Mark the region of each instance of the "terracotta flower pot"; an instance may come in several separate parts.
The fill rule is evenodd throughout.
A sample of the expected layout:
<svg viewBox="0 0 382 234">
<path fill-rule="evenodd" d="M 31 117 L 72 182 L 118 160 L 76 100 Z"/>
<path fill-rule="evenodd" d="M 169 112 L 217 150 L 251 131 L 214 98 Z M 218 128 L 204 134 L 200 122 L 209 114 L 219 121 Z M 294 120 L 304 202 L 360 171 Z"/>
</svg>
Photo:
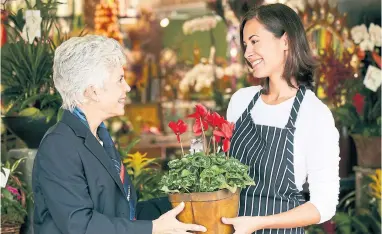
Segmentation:
<svg viewBox="0 0 382 234">
<path fill-rule="evenodd" d="M 225 189 L 214 192 L 199 193 L 179 194 L 169 194 L 169 200 L 174 208 L 182 202 L 186 203 L 183 211 L 178 215 L 178 219 L 182 222 L 187 223 L 192 223 L 205 226 L 208 230 L 203 234 L 232 234 L 234 231 L 232 225 L 226 225 L 221 222 L 221 217 L 236 217 L 238 213 L 239 207 L 240 189 L 234 194 Z M 195 232 L 201 234 L 203 232 Z"/>
<path fill-rule="evenodd" d="M 381 137 L 368 137 L 361 135 L 357 134 L 353 134 L 351 135 L 355 142 L 357 153 L 357 164 L 362 167 L 371 168 L 381 168 Z"/>
</svg>

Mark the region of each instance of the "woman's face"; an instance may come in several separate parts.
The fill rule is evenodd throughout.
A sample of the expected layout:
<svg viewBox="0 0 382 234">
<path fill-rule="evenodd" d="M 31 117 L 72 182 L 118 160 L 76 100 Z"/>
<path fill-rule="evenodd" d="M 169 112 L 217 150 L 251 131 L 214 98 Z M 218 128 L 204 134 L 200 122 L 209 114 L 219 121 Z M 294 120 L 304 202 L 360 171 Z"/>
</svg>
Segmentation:
<svg viewBox="0 0 382 234">
<path fill-rule="evenodd" d="M 252 66 L 253 72 L 254 77 L 259 78 L 263 78 L 282 75 L 286 60 L 288 48 L 288 43 L 287 38 L 285 33 L 281 38 L 275 37 L 273 33 L 269 32 L 255 17 L 254 19 L 248 20 L 245 25 L 243 31 L 243 42 L 246 48 L 244 54 L 244 56 L 247 60 Z"/>
<path fill-rule="evenodd" d="M 131 90 L 130 86 L 126 82 L 124 76 L 124 71 L 122 67 L 120 67 L 112 70 L 111 74 L 110 74 L 109 78 L 104 81 L 104 88 L 98 89 L 97 93 L 97 97 L 99 101 L 99 109 L 109 118 L 111 117 L 124 115 L 125 111 L 126 93 Z"/>
</svg>

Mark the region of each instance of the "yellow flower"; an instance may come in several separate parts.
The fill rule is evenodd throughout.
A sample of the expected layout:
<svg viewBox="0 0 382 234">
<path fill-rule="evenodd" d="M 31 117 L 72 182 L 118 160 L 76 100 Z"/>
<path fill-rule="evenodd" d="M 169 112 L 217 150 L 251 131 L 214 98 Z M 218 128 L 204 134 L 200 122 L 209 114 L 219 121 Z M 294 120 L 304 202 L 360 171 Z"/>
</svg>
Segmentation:
<svg viewBox="0 0 382 234">
<path fill-rule="evenodd" d="M 381 177 L 381 169 L 377 169 L 374 175 L 373 175 L 369 177 L 373 180 L 372 181 L 369 185 L 369 187 L 371 190 L 371 195 L 376 198 L 379 199 L 381 199 L 381 182 L 382 184 Z"/>
<path fill-rule="evenodd" d="M 136 178 L 143 172 L 148 169 L 146 167 L 156 160 L 155 158 L 151 158 L 151 159 L 146 157 L 147 153 L 143 154 L 139 153 L 141 152 L 137 152 L 133 154 L 128 154 L 126 158 L 124 160 L 123 158 L 123 163 L 127 165 L 129 175 L 133 175 L 133 178 Z"/>
</svg>

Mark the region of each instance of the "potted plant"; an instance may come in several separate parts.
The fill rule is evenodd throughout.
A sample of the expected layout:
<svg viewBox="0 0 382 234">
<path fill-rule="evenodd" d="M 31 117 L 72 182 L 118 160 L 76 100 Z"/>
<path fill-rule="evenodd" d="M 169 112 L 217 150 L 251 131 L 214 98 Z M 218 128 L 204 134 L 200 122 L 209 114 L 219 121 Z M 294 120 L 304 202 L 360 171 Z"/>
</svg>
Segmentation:
<svg viewBox="0 0 382 234">
<path fill-rule="evenodd" d="M 347 91 L 348 91 L 346 104 L 335 109 L 334 112 L 335 119 L 344 126 L 348 127 L 354 140 L 357 151 L 357 162 L 359 166 L 373 168 L 379 168 L 381 164 L 381 157 L 380 159 L 381 151 L 381 102 L 380 87 L 376 93 L 367 89 L 363 84 L 361 79 L 353 79 L 347 82 Z"/>
<path fill-rule="evenodd" d="M 380 52 L 375 47 L 381 47 L 381 39 L 380 37 L 381 27 L 371 24 L 368 30 L 365 25 L 355 26 L 351 31 L 352 37 L 355 43 L 359 44 L 358 55 L 363 64 L 361 71 L 361 76 L 357 78 L 351 78 L 345 81 L 345 88 L 341 91 L 345 91 L 345 104 L 334 110 L 336 120 L 344 126 L 348 127 L 354 140 L 357 151 L 357 157 L 358 165 L 362 167 L 375 168 L 380 168 L 381 162 L 381 96 L 381 84 L 380 79 L 381 69 L 381 61 Z"/>
<path fill-rule="evenodd" d="M 3 168 L 7 168 L 9 171 L 9 178 L 5 188 L 1 188 L 1 233 L 19 233 L 21 225 L 23 224 L 27 213 L 26 198 L 27 200 L 25 189 L 19 178 L 19 172 L 16 172 L 16 170 L 21 161 L 26 158 L 22 158 L 11 164 L 7 161 L 2 167 L 2 173 L 5 175 Z"/>
<path fill-rule="evenodd" d="M 29 10 L 39 10 L 41 18 L 41 37 L 33 39 L 31 44 L 27 38 L 23 37 L 23 29 L 26 23 L 24 16 L 28 10 L 19 9 L 16 13 L 9 12 L 7 28 L 8 34 L 8 42 L 2 46 L 2 51 L 1 55 L 2 61 L 1 67 L 2 85 L 2 98 L 4 107 L 3 120 L 6 126 L 17 136 L 26 143 L 29 148 L 37 148 L 43 135 L 49 127 L 55 123 L 54 121 L 61 103 L 59 95 L 54 91 L 53 84 L 52 73 L 54 50 L 48 35 L 53 26 L 54 18 L 51 13 L 57 5 L 56 1 L 48 1 L 46 4 L 41 1 L 36 1 L 36 5 L 32 6 L 29 1 L 25 1 Z"/>
<path fill-rule="evenodd" d="M 204 226 L 208 229 L 206 233 L 229 234 L 233 232 L 232 226 L 224 225 L 221 221 L 221 217 L 236 217 L 238 213 L 239 203 L 240 189 L 250 185 L 254 185 L 254 181 L 248 176 L 248 167 L 233 157 L 228 155 L 234 124 L 227 121 L 216 112 L 210 113 L 203 105 L 197 104 L 195 113 L 188 117 L 196 119 L 193 127 L 193 131 L 196 136 L 201 136 L 201 139 L 194 139 L 189 154 L 185 154 L 182 144 L 181 135 L 187 131 L 187 126 L 182 119 L 175 122 L 170 122 L 169 126 L 176 135 L 182 149 L 183 158 L 171 160 L 168 164 L 169 168 L 169 172 L 162 177 L 162 190 L 169 195 L 169 199 L 173 207 L 184 201 L 185 207 L 178 217 L 180 221 L 187 223 L 196 223 Z"/>
<path fill-rule="evenodd" d="M 53 62 L 55 47 L 67 39 L 67 35 L 61 36 L 57 26 L 58 39 L 54 41 L 49 37 L 56 25 L 56 20 L 55 11 L 59 3 L 55 0 L 51 0 L 47 1 L 37 0 L 33 6 L 30 1 L 25 1 L 28 9 L 19 9 L 16 13 L 8 12 L 8 21 L 7 25 L 8 37 L 7 43 L 2 46 L 1 58 L 2 96 L 2 116 L 4 123 L 8 128 L 13 133 L 26 143 L 29 148 L 38 148 L 40 142 L 43 136 L 50 126 L 54 124 L 58 118 L 60 113 L 61 100 L 60 96 L 54 88 L 52 76 L 53 72 Z M 30 15 L 34 15 L 32 21 L 41 18 L 41 26 L 37 25 L 37 30 L 41 29 L 41 36 L 30 35 L 23 27 L 28 24 L 29 17 L 24 21 L 24 15 Z"/>
</svg>

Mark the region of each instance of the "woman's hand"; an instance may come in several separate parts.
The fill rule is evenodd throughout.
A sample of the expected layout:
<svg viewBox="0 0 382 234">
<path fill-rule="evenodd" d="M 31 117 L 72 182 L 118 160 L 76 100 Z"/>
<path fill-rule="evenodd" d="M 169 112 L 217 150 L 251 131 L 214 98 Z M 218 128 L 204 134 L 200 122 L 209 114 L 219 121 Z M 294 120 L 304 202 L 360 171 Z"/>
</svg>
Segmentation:
<svg viewBox="0 0 382 234">
<path fill-rule="evenodd" d="M 178 205 L 178 206 L 164 214 L 157 219 L 153 221 L 153 229 L 152 233 L 155 234 L 188 234 L 192 233 L 187 231 L 191 231 L 206 232 L 206 228 L 202 226 L 194 224 L 187 224 L 179 222 L 176 218 L 176 217 L 184 208 L 184 204 L 182 201 L 182 203 Z"/>
<path fill-rule="evenodd" d="M 224 224 L 233 225 L 233 226 L 235 230 L 234 234 L 251 234 L 256 231 L 262 229 L 264 229 L 263 224 L 264 223 L 261 219 L 263 218 L 260 216 L 251 217 L 245 216 L 241 216 L 243 217 L 229 218 L 222 218 L 222 221 Z"/>
</svg>

